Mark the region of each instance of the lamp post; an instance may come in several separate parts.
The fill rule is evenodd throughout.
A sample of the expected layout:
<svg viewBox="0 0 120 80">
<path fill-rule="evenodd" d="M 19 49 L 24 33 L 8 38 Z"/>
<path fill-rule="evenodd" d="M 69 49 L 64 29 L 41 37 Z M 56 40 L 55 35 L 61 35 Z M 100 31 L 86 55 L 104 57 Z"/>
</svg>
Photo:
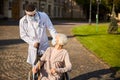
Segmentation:
<svg viewBox="0 0 120 80">
<path fill-rule="evenodd" d="M 99 5 L 101 1 L 102 0 L 96 0 L 97 4 L 97 8 L 96 15 L 96 32 L 98 32 L 98 28 L 99 18 Z"/>
<path fill-rule="evenodd" d="M 89 13 L 89 25 L 91 25 L 91 17 L 92 5 L 92 0 L 90 0 L 90 4 Z"/>
</svg>

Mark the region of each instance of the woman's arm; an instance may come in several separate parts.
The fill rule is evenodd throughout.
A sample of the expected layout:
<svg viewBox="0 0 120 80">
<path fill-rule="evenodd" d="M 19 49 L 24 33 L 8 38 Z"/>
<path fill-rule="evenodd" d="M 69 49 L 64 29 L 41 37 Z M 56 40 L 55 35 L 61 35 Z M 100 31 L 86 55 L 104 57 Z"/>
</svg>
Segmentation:
<svg viewBox="0 0 120 80">
<path fill-rule="evenodd" d="M 51 71 L 55 72 L 53 71 L 56 70 L 54 71 L 58 73 L 62 73 L 66 72 L 71 71 L 72 65 L 69 58 L 68 52 L 66 52 L 65 55 L 64 59 L 65 63 L 65 67 L 63 68 L 57 68 Z"/>
<path fill-rule="evenodd" d="M 41 68 L 44 64 L 44 62 L 42 61 L 38 61 L 36 65 L 32 68 L 32 72 L 35 73 L 39 70 L 41 69 Z"/>
<path fill-rule="evenodd" d="M 34 73 L 38 72 L 36 71 L 39 70 L 44 64 L 46 60 L 46 57 L 50 49 L 51 48 L 47 48 L 47 49 L 40 59 L 37 63 L 32 69 L 32 72 Z"/>
</svg>

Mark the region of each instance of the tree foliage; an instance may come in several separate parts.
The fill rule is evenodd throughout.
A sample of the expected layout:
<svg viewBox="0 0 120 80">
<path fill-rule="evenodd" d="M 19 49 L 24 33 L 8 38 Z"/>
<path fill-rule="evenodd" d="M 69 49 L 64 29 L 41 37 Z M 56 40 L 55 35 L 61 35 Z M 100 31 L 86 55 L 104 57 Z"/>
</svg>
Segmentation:
<svg viewBox="0 0 120 80">
<path fill-rule="evenodd" d="M 107 14 L 111 14 L 112 13 L 113 3 L 115 6 L 115 11 L 116 13 L 120 13 L 120 0 L 99 0 L 101 1 L 99 7 L 99 14 L 101 18 L 104 18 L 105 18 Z M 84 11 L 84 15 L 85 13 L 88 19 L 89 13 L 89 5 L 90 7 L 89 3 L 90 5 L 90 0 L 74 0 L 76 1 L 78 5 L 82 6 Z M 95 19 L 96 12 L 97 8 L 97 0 L 91 0 L 92 2 L 92 18 Z M 102 20 L 104 19 L 100 19 Z"/>
<path fill-rule="evenodd" d="M 108 6 L 111 11 L 113 7 L 113 3 L 115 5 L 115 9 L 116 11 L 120 9 L 118 9 L 120 6 L 120 0 L 102 0 L 107 4 L 105 4 L 107 8 Z"/>
<path fill-rule="evenodd" d="M 80 5 L 90 4 L 88 3 L 91 1 L 87 0 L 74 0 Z"/>
<path fill-rule="evenodd" d="M 89 8 L 90 0 L 75 0 L 77 4 L 81 6 L 83 8 L 84 12 L 83 12 L 86 16 L 88 19 L 89 15 Z"/>
</svg>

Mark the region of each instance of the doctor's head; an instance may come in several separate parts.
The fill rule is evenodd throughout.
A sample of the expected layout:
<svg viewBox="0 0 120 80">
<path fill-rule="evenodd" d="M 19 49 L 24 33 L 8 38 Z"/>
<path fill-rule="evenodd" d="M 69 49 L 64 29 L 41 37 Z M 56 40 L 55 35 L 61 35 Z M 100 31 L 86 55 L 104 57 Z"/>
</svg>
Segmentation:
<svg viewBox="0 0 120 80">
<path fill-rule="evenodd" d="M 36 12 L 36 6 L 35 8 L 34 4 L 27 4 L 25 7 L 25 12 L 27 16 L 31 17 L 35 16 Z"/>
<path fill-rule="evenodd" d="M 66 35 L 61 33 L 57 33 L 55 39 L 56 40 L 52 40 L 52 45 L 54 46 L 58 45 L 63 46 L 66 44 L 67 44 L 68 40 Z"/>
</svg>

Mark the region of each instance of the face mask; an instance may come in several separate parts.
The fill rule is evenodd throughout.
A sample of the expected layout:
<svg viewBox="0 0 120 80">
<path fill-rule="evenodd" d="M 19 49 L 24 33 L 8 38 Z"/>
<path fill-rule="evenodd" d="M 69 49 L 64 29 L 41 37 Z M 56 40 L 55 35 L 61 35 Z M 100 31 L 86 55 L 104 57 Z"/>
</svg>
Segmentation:
<svg viewBox="0 0 120 80">
<path fill-rule="evenodd" d="M 34 21 L 35 20 L 35 16 L 31 16 L 27 15 L 27 16 L 30 21 Z"/>
</svg>

